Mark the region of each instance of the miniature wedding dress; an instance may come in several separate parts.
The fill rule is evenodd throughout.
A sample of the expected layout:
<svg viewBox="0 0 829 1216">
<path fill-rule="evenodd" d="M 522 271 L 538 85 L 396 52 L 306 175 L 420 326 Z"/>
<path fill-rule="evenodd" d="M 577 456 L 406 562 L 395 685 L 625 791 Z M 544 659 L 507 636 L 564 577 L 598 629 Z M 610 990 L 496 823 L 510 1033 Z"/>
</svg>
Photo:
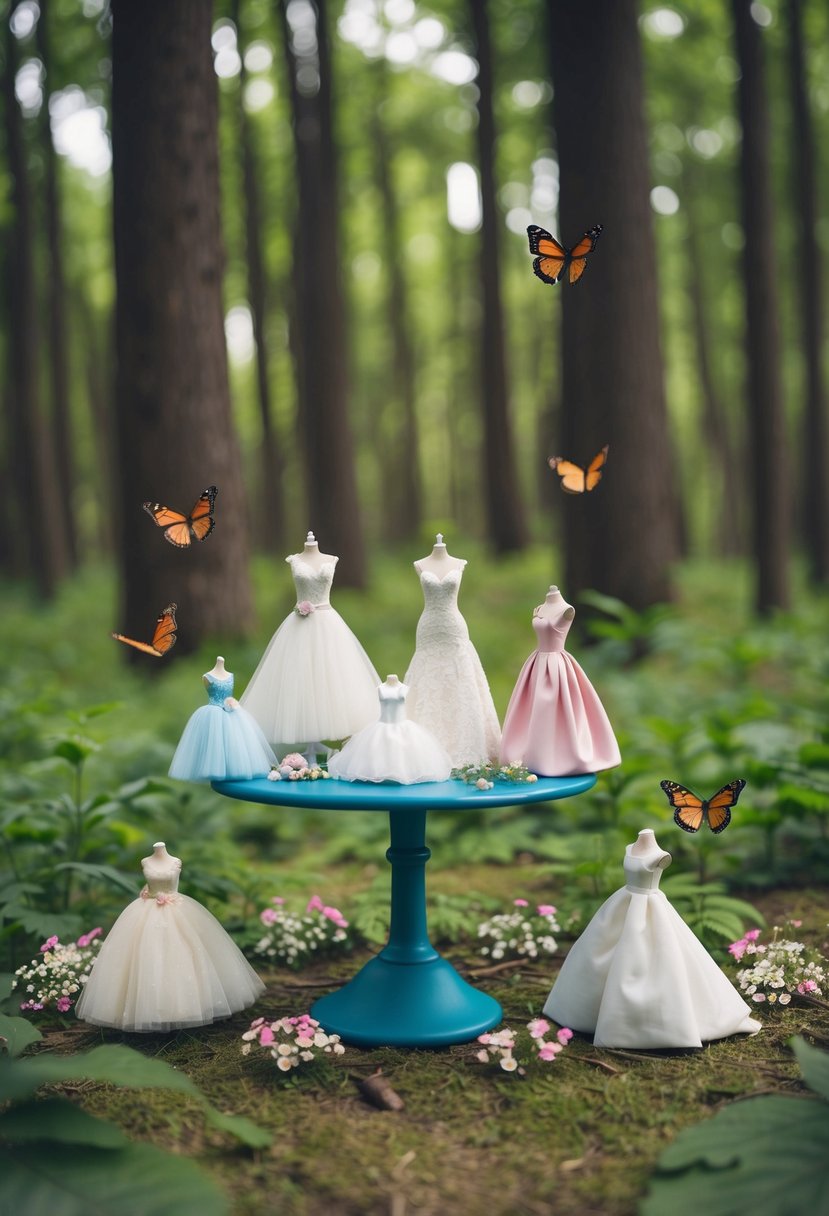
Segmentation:
<svg viewBox="0 0 829 1216">
<path fill-rule="evenodd" d="M 409 689 L 407 706 L 409 718 L 430 730 L 449 753 L 453 766 L 478 763 L 497 757 L 500 737 L 500 726 L 486 676 L 457 603 L 464 562 L 441 577 L 427 569 L 418 572 L 424 596 L 424 608 L 417 626 L 415 653 L 404 679 Z"/>
<path fill-rule="evenodd" d="M 141 862 L 147 883 L 140 896 L 125 908 L 106 937 L 76 1007 L 77 1016 L 88 1023 L 133 1032 L 160 1032 L 209 1024 L 250 1006 L 264 990 L 264 985 L 217 919 L 199 902 L 177 891 L 181 860 L 169 854 L 163 842 L 157 842 L 152 855 Z"/>
<path fill-rule="evenodd" d="M 240 701 L 257 721 L 271 744 L 299 744 L 347 738 L 378 717 L 376 688 L 381 681 L 364 649 L 329 600 L 337 558 L 317 566 L 297 554 L 287 557 L 296 587 L 297 605 L 273 636 Z"/>
<path fill-rule="evenodd" d="M 564 648 L 574 613 L 556 588 L 551 588 L 546 604 L 536 610 L 532 623 L 538 642 L 537 650 L 527 659 L 519 675 L 508 706 L 501 740 L 500 757 L 502 763 L 521 763 L 537 775 L 558 776 L 597 772 L 621 764 L 621 755 L 611 724 L 595 690 L 579 664 Z"/>
<path fill-rule="evenodd" d="M 218 667 L 202 677 L 208 691 L 208 704 L 196 710 L 187 723 L 173 757 L 169 772 L 169 776 L 188 781 L 246 780 L 267 775 L 276 758 L 255 719 L 232 697 L 234 682 L 233 673 L 218 674 Z"/>
<path fill-rule="evenodd" d="M 651 830 L 646 828 L 626 850 L 624 864 L 626 884 L 604 903 L 570 950 L 544 1006 L 544 1013 L 562 1025 L 594 1036 L 595 1045 L 622 1048 L 690 1048 L 737 1033 L 754 1033 L 762 1027 L 750 1017 L 750 1010 L 723 972 L 659 889 L 660 872 L 670 863 L 671 855 L 660 848 Z"/>
<path fill-rule="evenodd" d="M 328 770 L 330 776 L 350 781 L 389 782 L 408 784 L 448 780 L 452 765 L 449 755 L 430 731 L 406 717 L 407 686 L 399 681 L 396 676 L 389 676 L 385 684 L 379 685 L 380 719 L 364 728 L 350 739 L 341 750 L 329 759 Z"/>
</svg>

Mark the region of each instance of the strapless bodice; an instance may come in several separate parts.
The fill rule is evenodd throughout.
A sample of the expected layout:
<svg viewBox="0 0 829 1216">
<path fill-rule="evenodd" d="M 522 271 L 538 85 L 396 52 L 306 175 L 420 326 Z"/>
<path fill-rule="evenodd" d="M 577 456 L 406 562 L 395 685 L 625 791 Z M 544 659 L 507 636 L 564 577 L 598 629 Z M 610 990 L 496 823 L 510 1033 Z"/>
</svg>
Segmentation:
<svg viewBox="0 0 829 1216">
<path fill-rule="evenodd" d="M 532 623 L 536 635 L 538 651 L 542 653 L 559 652 L 564 651 L 566 639 L 573 619 L 560 618 L 556 620 L 541 615 L 533 616 Z"/>
<path fill-rule="evenodd" d="M 429 571 L 422 571 L 419 575 L 424 597 L 424 609 L 417 626 L 417 648 L 429 643 L 450 644 L 469 641 L 468 629 L 457 603 L 463 568 L 456 568 L 441 578 Z"/>
<path fill-rule="evenodd" d="M 208 704 L 221 706 L 226 699 L 232 695 L 234 686 L 234 678 L 232 674 L 220 679 L 208 673 L 205 678 L 207 684 L 208 700 Z"/>
<path fill-rule="evenodd" d="M 335 562 L 324 562 L 319 568 L 315 568 L 296 555 L 287 558 L 290 565 L 295 585 L 298 604 L 308 601 L 314 608 L 328 604 L 335 571 Z"/>
<path fill-rule="evenodd" d="M 627 890 L 639 893 L 649 893 L 658 891 L 662 870 L 659 863 L 669 856 L 666 852 L 659 850 L 640 856 L 631 852 L 632 846 L 627 847 L 623 865 Z"/>
<path fill-rule="evenodd" d="M 406 694 L 408 690 L 402 685 L 398 685 L 396 689 L 388 690 L 382 685 L 379 692 L 380 710 L 380 721 L 386 724 L 395 724 L 405 721 L 407 717 L 406 702 Z"/>
<path fill-rule="evenodd" d="M 170 862 L 156 863 L 143 863 L 142 868 L 146 882 L 146 889 L 150 897 L 154 897 L 159 894 L 173 894 L 177 892 L 181 866 L 181 859 L 170 859 Z"/>
</svg>

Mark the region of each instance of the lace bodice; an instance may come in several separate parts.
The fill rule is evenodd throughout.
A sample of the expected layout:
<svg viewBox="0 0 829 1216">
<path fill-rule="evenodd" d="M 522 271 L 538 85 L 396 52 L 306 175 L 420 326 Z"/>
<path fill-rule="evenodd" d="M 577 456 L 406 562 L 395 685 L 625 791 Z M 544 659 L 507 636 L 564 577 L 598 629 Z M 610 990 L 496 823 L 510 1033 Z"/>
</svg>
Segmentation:
<svg viewBox="0 0 829 1216">
<path fill-rule="evenodd" d="M 317 570 L 298 555 L 291 555 L 286 559 L 290 565 L 295 585 L 298 603 L 308 602 L 315 608 L 328 604 L 336 566 L 336 562 L 325 562 Z"/>
<path fill-rule="evenodd" d="M 667 857 L 670 861 L 670 854 L 660 849 L 656 849 L 643 855 L 637 855 L 632 852 L 633 845 L 629 845 L 626 850 L 624 864 L 624 871 L 627 889 L 636 892 L 654 892 L 658 890 L 664 861 Z"/>
<path fill-rule="evenodd" d="M 225 700 L 232 695 L 234 686 L 234 676 L 228 673 L 225 677 L 220 679 L 207 672 L 205 679 L 208 695 L 208 704 L 222 706 Z"/>
<path fill-rule="evenodd" d="M 535 615 L 532 620 L 532 624 L 537 640 L 537 648 L 540 653 L 549 653 L 560 652 L 565 649 L 565 644 L 572 622 L 572 616 L 566 619 L 563 615 L 556 620 L 542 615 Z"/>
<path fill-rule="evenodd" d="M 390 688 L 386 685 L 381 685 L 378 691 L 380 706 L 380 721 L 386 724 L 395 724 L 405 721 L 407 717 L 406 704 L 406 696 L 409 690 L 405 684 L 399 683 L 395 686 Z"/>
<path fill-rule="evenodd" d="M 169 857 L 160 861 L 152 857 L 142 860 L 142 868 L 146 882 L 146 890 L 149 896 L 153 897 L 159 894 L 173 894 L 177 892 L 182 863 L 179 858 Z"/>
<path fill-rule="evenodd" d="M 425 643 L 448 643 L 469 640 L 468 628 L 457 603 L 463 570 L 460 566 L 440 578 L 429 571 L 422 571 L 419 576 L 424 596 L 424 609 L 417 626 L 417 644 L 420 648 Z"/>
</svg>

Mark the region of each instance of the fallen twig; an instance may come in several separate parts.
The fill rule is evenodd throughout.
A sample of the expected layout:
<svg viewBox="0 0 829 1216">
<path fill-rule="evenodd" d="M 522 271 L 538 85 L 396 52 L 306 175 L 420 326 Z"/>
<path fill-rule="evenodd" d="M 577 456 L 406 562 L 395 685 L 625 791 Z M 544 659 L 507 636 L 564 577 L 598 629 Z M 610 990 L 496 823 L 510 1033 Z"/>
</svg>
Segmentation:
<svg viewBox="0 0 829 1216">
<path fill-rule="evenodd" d="M 366 1079 L 352 1075 L 352 1079 L 363 1097 L 370 1103 L 379 1109 L 394 1111 L 399 1111 L 405 1109 L 405 1103 L 398 1093 L 394 1090 L 386 1076 L 379 1069 Z"/>
</svg>

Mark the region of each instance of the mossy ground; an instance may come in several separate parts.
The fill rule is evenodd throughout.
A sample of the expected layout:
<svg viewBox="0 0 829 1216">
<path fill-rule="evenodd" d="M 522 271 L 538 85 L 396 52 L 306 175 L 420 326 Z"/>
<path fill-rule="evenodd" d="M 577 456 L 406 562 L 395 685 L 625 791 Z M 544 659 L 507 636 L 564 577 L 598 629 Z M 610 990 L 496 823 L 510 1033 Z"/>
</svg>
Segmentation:
<svg viewBox="0 0 829 1216">
<path fill-rule="evenodd" d="M 168 1036 L 127 1036 L 123 1040 L 184 1070 L 220 1109 L 246 1115 L 272 1131 L 272 1145 L 255 1153 L 206 1128 L 197 1106 L 162 1090 L 130 1091 L 88 1084 L 74 1086 L 71 1095 L 87 1109 L 115 1120 L 133 1137 L 197 1158 L 229 1195 L 234 1216 L 447 1216 L 518 1216 L 619 1216 L 635 1212 L 657 1157 L 679 1130 L 710 1115 L 720 1104 L 763 1092 L 799 1092 L 798 1070 L 785 1043 L 795 1034 L 829 1045 L 829 1009 L 797 1003 L 766 1016 L 762 1034 L 714 1043 L 701 1051 L 642 1053 L 602 1050 L 578 1036 L 552 1064 L 534 1063 L 524 1050 L 525 1077 L 478 1063 L 475 1043 L 438 1051 L 348 1049 L 345 1055 L 281 1075 L 265 1054 L 242 1057 L 240 1036 L 254 1014 L 277 1016 L 304 1011 L 318 994 L 348 978 L 369 955 L 364 952 L 334 961 L 323 960 L 299 973 L 266 972 L 267 994 L 254 1009 L 223 1024 Z M 477 980 L 503 1004 L 504 1023 L 518 1029 L 539 1012 L 557 967 L 537 963 Z M 756 901 L 772 923 L 794 917 L 813 929 L 806 939 L 819 942 L 829 919 L 829 899 L 823 892 L 775 891 Z M 527 880 L 525 868 L 505 867 L 476 868 L 450 876 L 452 888 L 462 881 L 509 895 Z M 406 1103 L 402 1112 L 380 1111 L 365 1103 L 354 1083 L 380 1067 Z M 122 1037 L 75 1027 L 47 1034 L 45 1046 L 74 1050 Z M 462 973 L 481 964 L 471 951 L 445 951 Z M 450 875 L 436 875 L 435 887 L 443 887 Z"/>
</svg>

